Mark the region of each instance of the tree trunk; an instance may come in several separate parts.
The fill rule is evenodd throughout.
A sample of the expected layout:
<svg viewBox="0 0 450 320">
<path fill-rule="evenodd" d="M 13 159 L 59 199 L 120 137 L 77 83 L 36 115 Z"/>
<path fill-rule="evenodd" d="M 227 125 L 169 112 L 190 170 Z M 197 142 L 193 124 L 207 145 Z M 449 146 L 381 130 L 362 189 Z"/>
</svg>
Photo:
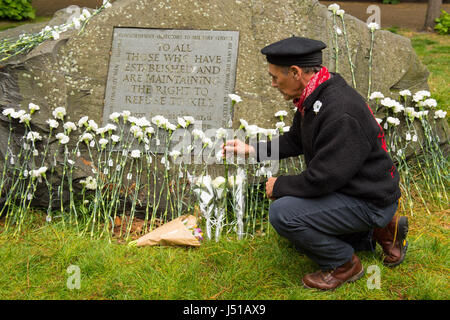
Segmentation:
<svg viewBox="0 0 450 320">
<path fill-rule="evenodd" d="M 434 31 L 435 22 L 434 20 L 440 16 L 440 11 L 442 4 L 443 0 L 428 0 L 428 3 L 426 17 L 424 28 L 425 31 L 429 31 L 430 32 Z"/>
</svg>

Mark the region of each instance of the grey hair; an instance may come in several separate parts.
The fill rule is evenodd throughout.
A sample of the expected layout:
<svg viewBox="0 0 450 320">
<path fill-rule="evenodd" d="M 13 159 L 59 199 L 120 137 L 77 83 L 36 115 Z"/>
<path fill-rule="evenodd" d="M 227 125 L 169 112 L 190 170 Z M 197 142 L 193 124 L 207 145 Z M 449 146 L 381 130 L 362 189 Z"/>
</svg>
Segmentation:
<svg viewBox="0 0 450 320">
<path fill-rule="evenodd" d="M 310 66 L 306 67 L 298 66 L 300 68 L 307 74 L 312 73 L 316 73 L 320 71 L 322 67 L 323 66 Z M 283 68 L 282 70 L 284 74 L 287 74 L 289 72 L 290 66 L 283 66 Z"/>
</svg>

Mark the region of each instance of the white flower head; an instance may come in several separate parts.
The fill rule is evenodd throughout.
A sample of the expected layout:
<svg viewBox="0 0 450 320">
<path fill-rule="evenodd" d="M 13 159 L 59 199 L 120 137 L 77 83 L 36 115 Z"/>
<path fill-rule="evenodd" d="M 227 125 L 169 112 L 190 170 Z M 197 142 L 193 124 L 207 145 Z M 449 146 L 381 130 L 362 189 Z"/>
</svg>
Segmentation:
<svg viewBox="0 0 450 320">
<path fill-rule="evenodd" d="M 333 12 L 333 14 L 335 14 L 338 12 L 336 11 L 340 9 L 340 6 L 336 3 L 334 3 L 328 6 L 328 8 L 329 11 Z"/>
<path fill-rule="evenodd" d="M 166 128 L 167 124 L 169 123 L 168 118 L 167 120 L 164 116 L 158 115 L 153 117 L 152 116 L 151 122 L 160 128 Z"/>
<path fill-rule="evenodd" d="M 240 125 L 241 123 L 240 127 L 241 129 L 244 128 L 246 129 L 248 126 L 249 125 L 247 121 L 243 119 L 240 119 Z"/>
<path fill-rule="evenodd" d="M 177 150 L 172 150 L 169 154 L 169 156 L 173 158 L 174 160 L 179 156 L 181 155 L 181 152 Z"/>
<path fill-rule="evenodd" d="M 256 137 L 259 131 L 259 127 L 256 125 L 249 125 L 245 128 L 246 130 L 246 136 L 252 138 Z"/>
<path fill-rule="evenodd" d="M 30 114 L 33 114 L 35 111 L 40 110 L 40 107 L 37 105 L 33 103 L 29 103 L 29 106 Z"/>
<path fill-rule="evenodd" d="M 121 115 L 120 113 L 116 112 L 115 112 L 111 114 L 110 113 L 109 118 L 110 120 L 116 122 L 117 124 L 119 120 L 118 120 Z"/>
<path fill-rule="evenodd" d="M 31 115 L 27 113 L 24 114 L 20 116 L 20 121 L 18 122 L 23 123 L 29 124 L 29 123 L 31 120 Z"/>
<path fill-rule="evenodd" d="M 91 17 L 91 14 L 85 7 L 82 11 L 82 17 L 83 15 L 85 19 L 87 19 Z"/>
<path fill-rule="evenodd" d="M 227 130 L 223 128 L 218 128 L 220 129 L 217 129 L 216 133 L 216 137 L 219 139 L 225 139 L 227 138 L 227 134 L 228 134 Z"/>
<path fill-rule="evenodd" d="M 26 114 L 26 111 L 24 110 L 19 110 L 16 112 L 12 112 L 11 115 L 12 118 L 18 119 L 25 114 Z"/>
<path fill-rule="evenodd" d="M 60 144 L 67 144 L 69 141 L 70 140 L 68 136 L 62 133 L 58 133 L 56 136 L 56 137 L 59 141 Z"/>
<path fill-rule="evenodd" d="M 336 10 L 336 15 L 343 17 L 344 13 L 345 15 L 345 10 L 341 9 L 337 9 L 339 10 Z"/>
<path fill-rule="evenodd" d="M 89 120 L 88 123 L 87 130 L 91 130 L 96 131 L 98 130 L 98 124 L 93 120 Z"/>
<path fill-rule="evenodd" d="M 202 141 L 204 148 L 208 148 L 207 147 L 211 148 L 213 145 L 213 143 L 211 139 L 207 137 L 204 137 L 202 140 Z"/>
<path fill-rule="evenodd" d="M 3 110 L 2 113 L 4 116 L 11 117 L 11 113 L 12 114 L 16 111 L 12 108 L 7 108 Z"/>
<path fill-rule="evenodd" d="M 109 141 L 107 139 L 103 138 L 102 137 L 99 141 L 99 145 L 100 144 L 102 148 L 105 148 Z"/>
<path fill-rule="evenodd" d="M 85 133 L 80 137 L 80 141 L 81 140 L 87 143 L 93 139 L 93 135 L 89 133 Z"/>
<path fill-rule="evenodd" d="M 405 107 L 399 103 L 397 101 L 394 105 L 393 112 L 395 113 L 399 113 L 404 111 L 405 109 Z"/>
<path fill-rule="evenodd" d="M 136 120 L 136 125 L 140 126 L 141 128 L 150 127 L 151 125 L 149 121 L 148 121 L 146 117 L 142 117 Z"/>
<path fill-rule="evenodd" d="M 369 98 L 370 100 L 379 99 L 383 99 L 384 97 L 384 95 L 380 92 L 374 91 L 376 92 L 372 92 Z"/>
<path fill-rule="evenodd" d="M 279 111 L 275 113 L 275 117 L 282 117 L 287 116 L 288 113 L 286 111 L 282 110 Z"/>
<path fill-rule="evenodd" d="M 42 138 L 38 132 L 37 132 L 32 131 L 28 132 L 26 139 L 30 141 L 36 142 L 34 141 L 38 140 L 42 140 Z"/>
<path fill-rule="evenodd" d="M 409 96 L 411 96 L 412 95 L 410 90 L 406 89 L 401 91 L 400 90 L 399 95 L 404 97 Z"/>
<path fill-rule="evenodd" d="M 140 158 L 141 154 L 140 150 L 138 149 L 134 150 L 132 150 L 131 153 L 131 157 L 136 159 L 139 158 Z"/>
<path fill-rule="evenodd" d="M 153 127 L 149 127 L 145 128 L 145 131 L 144 131 L 147 136 L 148 134 L 149 138 L 155 131 Z"/>
<path fill-rule="evenodd" d="M 233 94 L 228 94 L 229 98 L 233 101 L 232 102 L 233 105 L 242 101 L 241 97 L 239 95 Z"/>
<path fill-rule="evenodd" d="M 380 29 L 380 26 L 375 22 L 370 22 L 372 23 L 368 23 L 367 26 L 371 32 L 375 32 L 373 31 Z"/>
<path fill-rule="evenodd" d="M 392 124 L 394 126 L 398 126 L 400 124 L 400 120 L 398 118 L 392 117 L 388 117 L 387 119 L 387 123 Z"/>
<path fill-rule="evenodd" d="M 341 35 L 344 33 L 342 31 L 339 27 L 335 26 L 335 30 L 336 34 L 340 36 Z"/>
<path fill-rule="evenodd" d="M 184 118 L 178 117 L 177 120 L 179 126 L 183 128 L 187 128 L 188 124 L 186 120 Z"/>
<path fill-rule="evenodd" d="M 97 188 L 97 183 L 96 179 L 90 176 L 89 176 L 85 179 L 87 180 L 80 180 L 80 183 L 84 185 L 86 189 L 91 190 L 96 190 Z"/>
<path fill-rule="evenodd" d="M 177 126 L 169 122 L 167 122 L 166 127 L 167 130 L 174 131 L 177 129 Z"/>
<path fill-rule="evenodd" d="M 281 121 L 279 123 L 278 121 L 275 125 L 277 129 L 283 128 L 285 126 L 285 122 Z"/>
<path fill-rule="evenodd" d="M 87 125 L 88 120 L 88 116 L 83 116 L 85 117 L 80 118 L 78 122 L 78 127 L 83 127 L 81 126 Z"/>
<path fill-rule="evenodd" d="M 427 97 L 430 97 L 431 95 L 429 91 L 425 90 L 419 90 L 421 91 L 417 91 L 413 96 L 413 100 L 414 102 L 418 102 L 422 100 Z"/>
<path fill-rule="evenodd" d="M 191 131 L 194 136 L 194 140 L 198 139 L 203 140 L 205 137 L 205 135 L 203 131 L 199 129 L 195 129 Z"/>
<path fill-rule="evenodd" d="M 225 186 L 226 180 L 223 176 L 217 176 L 212 182 L 212 186 L 216 189 L 223 188 Z"/>
<path fill-rule="evenodd" d="M 385 98 L 380 101 L 380 104 L 388 108 L 391 108 L 395 106 L 396 102 L 396 101 L 388 97 Z"/>
<path fill-rule="evenodd" d="M 126 121 L 127 121 L 131 114 L 132 113 L 128 110 L 123 110 L 121 116 L 122 114 L 122 116 L 125 122 Z"/>
<path fill-rule="evenodd" d="M 117 143 L 120 139 L 121 138 L 117 135 L 111 135 L 111 141 L 112 139 L 113 143 Z"/>
<path fill-rule="evenodd" d="M 190 116 L 185 116 L 183 117 L 185 121 L 186 121 L 188 125 L 191 124 L 193 124 L 195 121 L 194 117 Z"/>
<path fill-rule="evenodd" d="M 437 110 L 435 113 L 434 118 L 437 119 L 442 119 L 446 117 L 447 112 L 442 110 Z"/>
<path fill-rule="evenodd" d="M 422 106 L 426 106 L 430 108 L 434 108 L 437 107 L 437 102 L 436 100 L 432 98 L 429 98 L 424 101 L 418 104 L 421 104 Z"/>
<path fill-rule="evenodd" d="M 63 107 L 56 107 L 52 114 L 54 118 L 61 120 L 63 120 L 66 114 L 66 109 Z"/>
<path fill-rule="evenodd" d="M 56 31 L 52 31 L 51 34 L 51 35 L 54 40 L 58 40 L 60 37 L 60 33 Z"/>
<path fill-rule="evenodd" d="M 69 135 L 71 133 L 69 132 L 76 130 L 77 128 L 75 124 L 76 123 L 74 123 L 70 121 L 66 122 L 65 122 L 63 126 L 65 130 L 66 130 Z"/>
</svg>

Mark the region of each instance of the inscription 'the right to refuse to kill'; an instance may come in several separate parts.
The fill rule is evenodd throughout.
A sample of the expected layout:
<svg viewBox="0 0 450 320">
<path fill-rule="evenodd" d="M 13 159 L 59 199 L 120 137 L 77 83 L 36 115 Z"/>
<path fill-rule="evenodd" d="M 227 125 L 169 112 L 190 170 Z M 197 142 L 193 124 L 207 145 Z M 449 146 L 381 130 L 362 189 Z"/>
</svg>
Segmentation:
<svg viewBox="0 0 450 320">
<path fill-rule="evenodd" d="M 180 30 L 122 28 L 115 28 L 105 100 L 104 121 L 111 112 L 119 112 L 126 109 L 131 111 L 136 116 L 147 116 L 162 115 L 173 121 L 179 116 L 190 115 L 205 122 L 207 127 L 218 126 L 225 126 L 231 117 L 230 102 L 228 96 L 234 89 L 238 36 L 238 32 L 228 31 Z"/>
</svg>

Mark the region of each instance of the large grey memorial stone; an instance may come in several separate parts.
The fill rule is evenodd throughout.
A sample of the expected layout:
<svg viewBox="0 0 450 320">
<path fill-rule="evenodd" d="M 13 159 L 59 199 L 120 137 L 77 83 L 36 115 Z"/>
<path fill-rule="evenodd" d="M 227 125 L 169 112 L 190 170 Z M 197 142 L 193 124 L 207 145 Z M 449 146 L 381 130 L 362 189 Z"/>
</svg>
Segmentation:
<svg viewBox="0 0 450 320">
<path fill-rule="evenodd" d="M 239 31 L 180 30 L 162 29 L 123 28 L 114 28 L 103 115 L 104 125 L 108 122 L 110 113 L 130 110 L 133 116 L 151 118 L 156 115 L 162 115 L 175 124 L 178 116 L 189 115 L 202 122 L 203 129 L 226 127 L 232 122 L 231 101 L 227 95 L 234 92 Z"/>
</svg>

